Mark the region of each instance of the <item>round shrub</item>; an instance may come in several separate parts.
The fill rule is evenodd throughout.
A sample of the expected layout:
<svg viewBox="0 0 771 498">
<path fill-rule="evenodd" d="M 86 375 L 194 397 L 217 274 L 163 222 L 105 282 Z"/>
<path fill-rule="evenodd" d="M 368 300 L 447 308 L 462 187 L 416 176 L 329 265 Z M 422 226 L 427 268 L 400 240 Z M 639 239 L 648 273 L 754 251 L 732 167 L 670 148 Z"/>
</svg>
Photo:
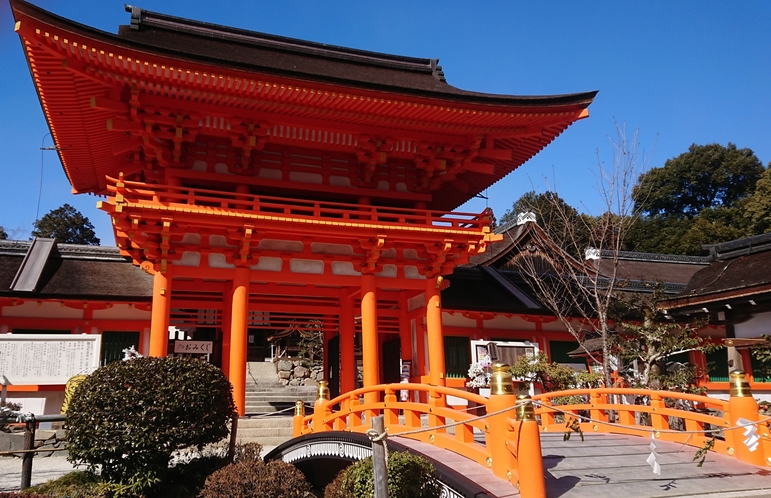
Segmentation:
<svg viewBox="0 0 771 498">
<path fill-rule="evenodd" d="M 276 460 L 266 463 L 259 459 L 243 458 L 215 472 L 207 478 L 199 498 L 300 498 L 313 497 L 311 485 L 307 482 L 302 472 L 292 465 L 281 460 Z"/>
<path fill-rule="evenodd" d="M 389 454 L 388 461 L 388 498 L 439 498 L 442 493 L 442 487 L 435 477 L 435 471 L 433 465 L 424 457 L 406 452 L 394 452 Z M 343 470 L 332 483 L 325 488 L 324 498 L 355 498 L 367 496 L 374 496 L 374 478 L 372 457 L 359 461 Z"/>
<path fill-rule="evenodd" d="M 219 441 L 228 435 L 228 423 L 234 410 L 232 387 L 219 368 L 199 360 L 170 357 L 157 358 L 144 358 L 114 362 L 98 369 L 80 384 L 75 392 L 67 414 L 69 460 L 74 463 L 88 465 L 91 470 L 101 467 L 102 478 L 110 482 L 128 484 L 135 491 L 153 488 L 167 471 L 172 453 L 177 450 L 194 447 L 200 451 L 204 445 Z"/>
</svg>

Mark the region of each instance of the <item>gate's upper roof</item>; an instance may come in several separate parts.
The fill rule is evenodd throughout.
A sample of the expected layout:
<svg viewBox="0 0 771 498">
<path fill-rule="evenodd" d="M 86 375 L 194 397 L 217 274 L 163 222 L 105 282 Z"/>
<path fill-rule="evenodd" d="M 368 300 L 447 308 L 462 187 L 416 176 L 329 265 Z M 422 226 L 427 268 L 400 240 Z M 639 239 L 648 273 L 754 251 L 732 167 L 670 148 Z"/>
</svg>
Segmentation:
<svg viewBox="0 0 771 498">
<path fill-rule="evenodd" d="M 422 136 L 424 141 L 440 143 L 442 150 L 459 143 L 472 148 L 471 167 L 453 173 L 451 181 L 436 188 L 431 208 L 453 209 L 508 174 L 543 148 L 572 123 L 588 115 L 586 110 L 596 91 L 556 96 L 521 96 L 488 94 L 462 90 L 447 84 L 437 60 L 398 56 L 327 45 L 189 20 L 129 7 L 132 22 L 114 35 L 65 19 L 21 0 L 10 0 L 32 76 L 69 180 L 77 192 L 105 193 L 105 176 L 131 170 L 124 153 L 126 139 L 104 127 L 110 113 L 123 113 L 128 99 L 119 89 L 132 87 L 155 97 L 183 101 L 187 105 L 213 106 L 233 112 L 263 112 L 299 120 L 333 123 L 338 129 L 379 130 L 387 137 Z"/>
</svg>

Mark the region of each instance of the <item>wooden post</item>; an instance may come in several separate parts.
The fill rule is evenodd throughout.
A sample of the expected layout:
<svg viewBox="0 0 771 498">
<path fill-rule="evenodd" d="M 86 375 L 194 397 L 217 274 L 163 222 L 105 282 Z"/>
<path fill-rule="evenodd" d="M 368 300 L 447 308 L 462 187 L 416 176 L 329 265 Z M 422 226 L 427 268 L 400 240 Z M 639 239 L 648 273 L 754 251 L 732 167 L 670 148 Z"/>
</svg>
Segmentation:
<svg viewBox="0 0 771 498">
<path fill-rule="evenodd" d="M 497 477 L 510 481 L 517 468 L 517 461 L 508 447 L 507 437 L 508 433 L 508 424 L 507 420 L 513 413 L 516 402 L 512 378 L 509 372 L 509 365 L 498 363 L 493 365 L 493 373 L 491 381 L 491 395 L 487 403 L 487 414 L 499 412 L 511 407 L 511 412 L 506 412 L 491 416 L 487 420 L 486 445 L 489 456 L 487 460 L 487 465 Z"/>
<path fill-rule="evenodd" d="M 759 420 L 759 407 L 752 395 L 749 384 L 746 379 L 746 374 L 742 371 L 732 371 L 730 375 L 730 396 L 728 404 L 729 420 L 729 426 L 734 427 L 740 424 L 739 419 L 744 419 L 754 422 Z M 738 460 L 752 465 L 763 466 L 771 465 L 771 461 L 768 461 L 764 451 L 764 444 L 759 444 L 755 451 L 751 451 L 744 443 L 744 428 L 726 431 L 726 441 L 730 447 L 734 450 L 733 454 Z M 764 424 L 758 424 L 756 428 L 761 441 L 766 433 L 767 439 L 768 427 Z"/>
<path fill-rule="evenodd" d="M 34 446 L 36 426 L 36 421 L 33 415 L 31 418 L 26 421 L 26 427 L 24 443 L 24 448 L 26 451 L 23 456 L 20 489 L 23 490 L 29 488 L 31 485 L 32 467 L 33 460 L 35 453 L 31 450 L 34 450 Z"/>
<path fill-rule="evenodd" d="M 370 387 L 378 384 L 379 364 L 377 318 L 376 277 L 372 274 L 364 274 L 362 278 L 361 294 L 362 340 L 363 380 L 364 387 Z M 378 393 L 370 392 L 364 394 L 364 400 L 366 404 L 376 403 L 379 399 Z"/>
<path fill-rule="evenodd" d="M 303 426 L 303 419 L 305 415 L 305 410 L 304 401 L 298 399 L 295 403 L 295 407 L 293 421 L 293 437 L 298 437 L 302 434 Z"/>
<path fill-rule="evenodd" d="M 386 459 L 385 442 L 383 439 L 378 441 L 372 441 L 373 468 L 374 488 L 374 498 L 388 498 L 388 479 Z M 385 430 L 384 425 L 384 419 L 383 415 L 379 415 L 372 418 L 371 429 L 378 435 L 383 434 Z"/>
<path fill-rule="evenodd" d="M 442 328 L 441 292 L 439 287 L 441 284 L 441 277 L 426 279 L 426 324 L 428 335 L 429 371 L 429 384 L 437 386 L 445 386 L 445 373 L 444 340 Z"/>
<path fill-rule="evenodd" d="M 228 455 L 228 460 L 231 464 L 234 461 L 237 436 L 238 424 L 239 415 L 237 411 L 234 411 L 231 416 L 231 431 L 229 444 Z"/>
<path fill-rule="evenodd" d="M 516 413 L 516 422 L 513 429 L 517 437 L 517 459 L 516 463 L 518 471 L 520 496 L 524 498 L 545 498 L 546 494 L 542 453 L 539 428 L 535 416 L 535 412 L 532 403 L 527 403 L 531 398 L 529 394 L 521 394 L 517 396 L 517 402 L 526 404 L 518 405 Z"/>
<path fill-rule="evenodd" d="M 160 265 L 157 264 L 155 273 L 153 277 L 153 289 L 151 319 L 150 336 L 150 345 L 149 356 L 156 357 L 163 357 L 167 355 L 169 336 L 168 328 L 171 297 L 171 286 L 170 269 L 171 265 L 167 265 L 165 272 L 161 271 Z"/>
<path fill-rule="evenodd" d="M 231 334 L 229 370 L 230 372 L 229 379 L 233 387 L 234 399 L 239 415 L 244 416 L 245 410 L 246 367 L 247 353 L 247 336 L 249 301 L 249 269 L 245 267 L 238 267 L 235 271 L 232 296 Z"/>
</svg>

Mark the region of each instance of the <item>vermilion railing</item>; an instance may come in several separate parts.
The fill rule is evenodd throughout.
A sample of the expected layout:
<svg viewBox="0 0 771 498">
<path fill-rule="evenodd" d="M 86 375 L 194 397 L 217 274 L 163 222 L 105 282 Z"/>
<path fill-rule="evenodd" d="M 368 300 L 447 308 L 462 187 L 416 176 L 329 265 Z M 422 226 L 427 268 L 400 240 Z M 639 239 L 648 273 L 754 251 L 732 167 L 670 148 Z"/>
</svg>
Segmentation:
<svg viewBox="0 0 771 498">
<path fill-rule="evenodd" d="M 731 396 L 728 401 L 677 392 L 635 389 L 581 389 L 540 394 L 532 397 L 522 394 L 516 397 L 507 365 L 494 365 L 493 392 L 489 399 L 458 389 L 409 383 L 378 385 L 352 391 L 330 400 L 322 393 L 317 400 L 312 415 L 305 417 L 301 401 L 295 413 L 294 436 L 325 431 L 347 431 L 367 433 L 372 417 L 383 414 L 389 437 L 407 437 L 458 453 L 492 470 L 495 475 L 517 485 L 523 498 L 545 498 L 544 477 L 539 432 L 564 432 L 570 430 L 571 418 L 576 420 L 582 431 L 616 433 L 649 437 L 701 447 L 714 438 L 713 451 L 733 456 L 743 462 L 761 466 L 771 465 L 771 419 L 761 416 L 743 372 L 732 372 Z M 480 408 L 473 411 L 459 411 L 445 405 L 448 394 L 466 400 Z M 429 403 L 400 402 L 398 397 L 401 390 L 421 393 Z M 760 439 L 755 450 L 745 439 L 744 432 L 748 426 L 754 428 Z M 562 404 L 569 397 L 580 401 Z"/>
<path fill-rule="evenodd" d="M 401 227 L 441 229 L 479 233 L 492 222 L 491 212 L 487 210 L 480 214 L 456 212 L 450 212 L 315 201 L 258 195 L 178 186 L 149 184 L 107 177 L 107 189 L 117 202 L 174 208 L 189 209 L 194 205 L 200 213 L 209 210 L 225 210 L 244 213 L 315 220 L 323 219 L 354 224 L 374 224 L 397 228 Z"/>
<path fill-rule="evenodd" d="M 736 436 L 742 433 L 737 430 L 723 430 L 732 426 L 730 402 L 704 396 L 668 391 L 614 388 L 582 389 L 545 393 L 534 396 L 536 412 L 541 418 L 541 431 L 557 432 L 564 431 L 569 418 L 576 420 L 584 432 L 608 432 L 649 437 L 652 432 L 656 438 L 702 448 L 714 435 L 720 438 L 715 440 L 713 450 L 723 454 L 732 454 L 738 443 Z M 580 403 L 561 404 L 553 402 L 577 397 L 583 398 Z M 757 408 L 755 414 L 757 420 Z"/>
</svg>

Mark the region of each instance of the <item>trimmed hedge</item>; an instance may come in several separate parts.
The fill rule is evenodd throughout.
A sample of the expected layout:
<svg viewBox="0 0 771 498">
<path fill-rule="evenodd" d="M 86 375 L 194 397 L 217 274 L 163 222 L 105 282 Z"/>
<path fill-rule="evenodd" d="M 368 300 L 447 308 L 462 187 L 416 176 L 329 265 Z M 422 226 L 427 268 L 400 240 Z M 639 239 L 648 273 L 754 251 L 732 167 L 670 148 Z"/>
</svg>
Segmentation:
<svg viewBox="0 0 771 498">
<path fill-rule="evenodd" d="M 388 498 L 440 498 L 442 491 L 442 487 L 436 479 L 434 466 L 424 457 L 406 452 L 394 452 L 389 454 L 388 461 Z M 340 472 L 333 482 L 326 487 L 324 493 L 324 498 L 354 498 L 374 496 L 374 486 L 373 463 L 371 457 L 359 461 Z"/>
<path fill-rule="evenodd" d="M 261 448 L 260 444 L 247 444 L 240 448 L 236 456 L 235 462 L 215 472 L 207 478 L 199 498 L 300 498 L 313 497 L 311 485 L 307 482 L 302 472 L 292 465 L 281 460 L 277 460 L 266 463 L 260 457 Z"/>
<path fill-rule="evenodd" d="M 80 384 L 75 392 L 67 416 L 69 461 L 78 464 L 87 464 L 92 471 L 100 467 L 103 480 L 126 486 L 136 493 L 156 487 L 167 472 L 173 451 L 189 448 L 201 449 L 207 444 L 219 441 L 228 435 L 228 423 L 235 408 L 232 395 L 232 387 L 220 369 L 201 360 L 170 357 L 158 358 L 141 358 L 111 363 L 98 369 Z"/>
</svg>

